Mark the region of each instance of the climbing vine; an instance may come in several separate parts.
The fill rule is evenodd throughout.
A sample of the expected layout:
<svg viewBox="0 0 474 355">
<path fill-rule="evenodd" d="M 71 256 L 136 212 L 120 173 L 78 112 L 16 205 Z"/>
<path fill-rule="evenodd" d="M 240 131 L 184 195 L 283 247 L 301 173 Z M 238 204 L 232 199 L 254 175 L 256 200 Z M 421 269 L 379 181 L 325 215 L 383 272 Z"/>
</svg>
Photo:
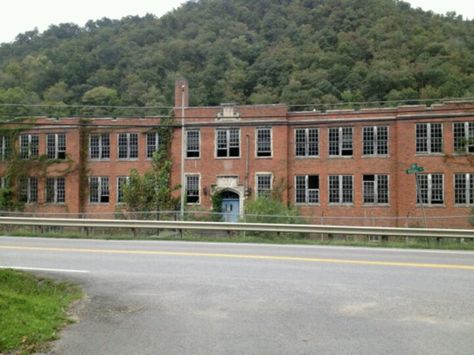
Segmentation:
<svg viewBox="0 0 474 355">
<path fill-rule="evenodd" d="M 32 124 L 26 124 L 19 127 L 4 128 L 0 129 L 0 137 L 3 137 L 5 143 L 3 161 L 5 165 L 3 172 L 4 185 L 0 190 L 0 209 L 8 211 L 17 210 L 23 210 L 25 203 L 21 201 L 18 181 L 22 177 L 30 176 L 33 172 L 39 181 L 44 181 L 47 175 L 52 172 L 64 176 L 66 176 L 74 170 L 74 162 L 67 154 L 66 159 L 48 159 L 45 154 L 32 158 L 22 160 L 18 147 L 16 143 L 20 135 L 26 131 L 30 130 L 35 126 Z M 67 166 L 51 172 L 50 167 L 60 163 Z M 33 123 L 30 118 L 30 123 Z"/>
<path fill-rule="evenodd" d="M 157 211 L 156 218 L 160 218 L 158 211 L 178 209 L 179 200 L 173 196 L 173 192 L 177 190 L 180 186 L 171 186 L 171 169 L 172 163 L 170 157 L 171 146 L 173 133 L 174 113 L 168 117 L 162 118 L 158 127 L 148 131 L 147 133 L 157 132 L 159 137 L 159 150 L 153 154 L 151 170 L 141 176 L 135 168 L 130 171 L 130 178 L 128 182 L 124 187 L 124 201 L 126 210 L 130 212 L 144 212 Z"/>
<path fill-rule="evenodd" d="M 82 118 L 79 122 L 79 143 L 80 149 L 78 166 L 77 166 L 79 178 L 79 212 L 82 213 L 85 211 L 85 206 L 87 201 L 88 193 L 88 183 L 89 168 L 88 164 L 89 144 L 89 135 L 91 130 L 88 126 L 90 120 Z"/>
<path fill-rule="evenodd" d="M 474 166 L 474 156 L 470 149 L 474 144 L 474 139 L 470 138 L 471 139 L 463 139 L 460 144 L 461 148 L 456 150 L 455 154 L 445 154 L 443 158 L 445 164 L 449 166 L 449 165 L 453 165 L 463 167 L 468 167 L 470 168 Z M 468 220 L 471 225 L 474 226 L 474 208 L 471 208 L 468 216 Z"/>
</svg>

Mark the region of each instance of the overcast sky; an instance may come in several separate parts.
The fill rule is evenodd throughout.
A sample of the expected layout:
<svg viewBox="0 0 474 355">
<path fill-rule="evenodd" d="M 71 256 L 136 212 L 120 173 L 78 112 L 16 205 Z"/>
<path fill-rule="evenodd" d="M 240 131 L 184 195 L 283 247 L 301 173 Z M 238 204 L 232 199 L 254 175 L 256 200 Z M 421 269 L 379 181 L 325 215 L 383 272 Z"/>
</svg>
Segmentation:
<svg viewBox="0 0 474 355">
<path fill-rule="evenodd" d="M 150 12 L 158 17 L 180 6 L 186 0 L 135 0 L 131 1 L 109 0 L 20 0 L 5 1 L 0 14 L 0 43 L 13 41 L 18 34 L 37 28 L 41 32 L 45 30 L 52 24 L 58 24 L 68 22 L 72 22 L 82 26 L 89 20 L 95 20 L 104 17 L 115 19 L 130 15 L 138 15 L 142 16 Z M 470 19 L 474 19 L 474 0 L 404 0 L 415 6 L 438 13 L 444 14 L 448 11 L 454 11 Z"/>
</svg>

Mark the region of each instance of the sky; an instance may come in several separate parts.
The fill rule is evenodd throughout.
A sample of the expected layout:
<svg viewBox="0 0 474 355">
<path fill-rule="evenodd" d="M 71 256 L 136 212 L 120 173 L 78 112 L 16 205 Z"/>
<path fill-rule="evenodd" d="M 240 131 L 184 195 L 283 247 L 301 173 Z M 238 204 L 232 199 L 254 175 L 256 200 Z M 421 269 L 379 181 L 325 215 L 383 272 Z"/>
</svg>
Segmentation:
<svg viewBox="0 0 474 355">
<path fill-rule="evenodd" d="M 32 30 L 36 27 L 41 32 L 45 30 L 51 25 L 57 25 L 61 23 L 71 22 L 82 26 L 89 20 L 95 20 L 105 17 L 112 19 L 118 19 L 130 15 L 137 15 L 141 16 L 150 13 L 159 17 L 178 7 L 187 0 L 135 0 L 131 1 L 109 0 L 30 0 L 16 0 L 10 1 L 2 0 L 8 3 L 3 5 L 0 14 L 0 43 L 12 42 L 18 34 Z M 443 14 L 449 11 L 454 11 L 465 18 L 474 19 L 474 0 L 405 0 L 415 8 L 420 7 L 424 10 L 430 10 L 436 13 Z"/>
</svg>

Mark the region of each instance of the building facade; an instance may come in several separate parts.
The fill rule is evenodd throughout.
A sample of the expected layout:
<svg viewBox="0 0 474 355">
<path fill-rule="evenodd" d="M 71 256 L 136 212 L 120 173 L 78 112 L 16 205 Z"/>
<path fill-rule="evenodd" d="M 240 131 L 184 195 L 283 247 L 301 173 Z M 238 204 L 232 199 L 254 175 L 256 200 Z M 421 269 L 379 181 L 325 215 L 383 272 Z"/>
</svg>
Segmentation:
<svg viewBox="0 0 474 355">
<path fill-rule="evenodd" d="M 178 81 L 176 85 L 174 114 L 175 120 L 170 156 L 172 163 L 171 185 L 180 184 L 184 172 L 185 201 L 188 209 L 212 210 L 212 195 L 221 195 L 226 216 L 234 221 L 243 213 L 246 201 L 278 189 L 283 201 L 297 207 L 309 222 L 333 224 L 472 228 L 469 217 L 474 206 L 474 102 L 449 102 L 428 107 L 423 105 L 376 109 L 292 112 L 286 105 L 264 105 L 236 106 L 228 103 L 218 107 L 189 107 L 189 86 L 186 81 Z M 157 130 L 161 118 L 108 118 L 85 120 L 78 118 L 51 119 L 39 117 L 32 126 L 21 130 L 14 136 L 1 136 L 2 160 L 0 175 L 5 177 L 11 169 L 8 162 L 9 143 L 17 145 L 16 162 L 36 160 L 40 162 L 30 165 L 16 179 L 18 198 L 25 202 L 28 210 L 46 213 L 75 213 L 96 217 L 114 212 L 122 206 L 121 188 L 134 168 L 142 174 L 149 169 L 152 154 L 159 148 L 160 138 Z M 423 169 L 415 175 L 406 172 L 415 164 Z M 183 151 L 184 170 L 180 169 Z"/>
</svg>

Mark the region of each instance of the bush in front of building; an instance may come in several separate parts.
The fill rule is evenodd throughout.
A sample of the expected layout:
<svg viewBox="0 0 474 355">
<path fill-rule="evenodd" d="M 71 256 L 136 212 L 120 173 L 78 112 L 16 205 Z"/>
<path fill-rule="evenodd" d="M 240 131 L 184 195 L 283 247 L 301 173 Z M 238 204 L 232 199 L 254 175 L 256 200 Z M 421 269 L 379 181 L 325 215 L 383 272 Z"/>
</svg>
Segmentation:
<svg viewBox="0 0 474 355">
<path fill-rule="evenodd" d="M 292 206 L 288 206 L 279 200 L 268 197 L 260 197 L 252 201 L 248 201 L 246 204 L 245 211 L 244 222 L 255 223 L 270 223 L 287 224 L 302 223 L 302 218 L 299 214 L 298 210 Z"/>
<path fill-rule="evenodd" d="M 267 197 L 260 197 L 252 201 L 247 201 L 245 209 L 245 214 L 241 221 L 251 223 L 293 224 L 298 224 L 305 223 L 304 219 L 300 215 L 298 210 L 292 206 L 288 206 L 278 199 Z M 303 237 L 298 233 L 253 232 L 252 232 L 250 234 L 255 236 L 267 238 L 295 238 Z"/>
</svg>

